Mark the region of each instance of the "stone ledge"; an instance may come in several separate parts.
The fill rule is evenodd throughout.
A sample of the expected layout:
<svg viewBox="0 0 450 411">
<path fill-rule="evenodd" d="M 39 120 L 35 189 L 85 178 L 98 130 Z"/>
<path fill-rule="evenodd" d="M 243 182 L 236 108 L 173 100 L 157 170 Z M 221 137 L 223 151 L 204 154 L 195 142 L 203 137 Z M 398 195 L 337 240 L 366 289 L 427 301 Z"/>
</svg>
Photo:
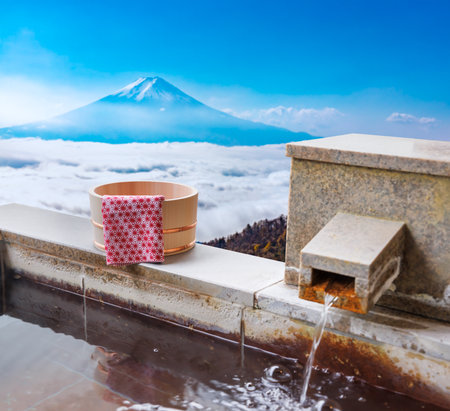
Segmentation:
<svg viewBox="0 0 450 411">
<path fill-rule="evenodd" d="M 361 134 L 347 134 L 343 135 L 304 141 L 287 144 L 287 156 L 305 160 L 309 160 L 366 167 L 445 176 L 450 176 L 450 143 L 443 141 L 424 140 Z"/>
<path fill-rule="evenodd" d="M 17 204 L 0 206 L 0 230 L 7 241 L 22 244 L 64 258 L 101 267 L 108 271 L 120 271 L 142 275 L 159 282 L 170 284 L 192 291 L 204 293 L 230 302 L 253 307 L 254 293 L 284 279 L 284 263 L 198 244 L 190 251 L 183 254 L 167 257 L 164 264 L 139 264 L 121 268 L 106 266 L 103 253 L 94 247 L 92 229 L 88 219 Z"/>
</svg>

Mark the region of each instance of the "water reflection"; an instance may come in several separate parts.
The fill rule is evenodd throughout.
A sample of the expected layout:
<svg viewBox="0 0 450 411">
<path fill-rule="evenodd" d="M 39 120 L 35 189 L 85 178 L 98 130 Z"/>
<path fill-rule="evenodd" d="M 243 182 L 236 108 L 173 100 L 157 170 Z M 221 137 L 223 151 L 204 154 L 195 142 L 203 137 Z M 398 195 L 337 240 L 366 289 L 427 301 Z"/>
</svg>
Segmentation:
<svg viewBox="0 0 450 411">
<path fill-rule="evenodd" d="M 317 410 L 343 409 L 348 410 L 378 410 L 383 409 L 434 410 L 438 408 L 368 386 L 357 380 L 350 382 L 339 374 L 317 370 L 311 378 L 308 401 L 303 408 L 299 405 L 303 367 L 297 362 L 245 347 L 245 368 L 241 367 L 241 346 L 158 321 L 145 316 L 97 302 L 80 296 L 33 283 L 22 278 L 7 281 L 6 315 L 0 317 L 0 350 L 9 354 L 0 358 L 0 410 L 25 410 L 41 403 L 41 409 L 67 409 L 69 404 L 76 404 L 78 409 L 127 410 L 281 410 L 312 409 Z"/>
</svg>

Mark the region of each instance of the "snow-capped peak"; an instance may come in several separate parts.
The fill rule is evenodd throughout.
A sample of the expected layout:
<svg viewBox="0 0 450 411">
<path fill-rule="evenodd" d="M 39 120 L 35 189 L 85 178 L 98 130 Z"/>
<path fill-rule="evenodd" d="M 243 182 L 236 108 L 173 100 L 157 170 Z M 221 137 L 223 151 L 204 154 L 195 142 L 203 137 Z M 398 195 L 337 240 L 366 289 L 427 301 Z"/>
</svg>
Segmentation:
<svg viewBox="0 0 450 411">
<path fill-rule="evenodd" d="M 129 93 L 133 88 L 137 87 L 148 78 L 144 77 L 140 77 L 135 81 L 131 83 L 114 93 L 111 95 L 119 95 L 123 96 Z"/>
<path fill-rule="evenodd" d="M 139 102 L 147 100 L 158 101 L 169 103 L 177 101 L 181 101 L 187 103 L 198 103 L 197 101 L 180 90 L 160 77 L 157 76 L 153 77 L 142 77 L 107 97 L 122 98 Z"/>
</svg>

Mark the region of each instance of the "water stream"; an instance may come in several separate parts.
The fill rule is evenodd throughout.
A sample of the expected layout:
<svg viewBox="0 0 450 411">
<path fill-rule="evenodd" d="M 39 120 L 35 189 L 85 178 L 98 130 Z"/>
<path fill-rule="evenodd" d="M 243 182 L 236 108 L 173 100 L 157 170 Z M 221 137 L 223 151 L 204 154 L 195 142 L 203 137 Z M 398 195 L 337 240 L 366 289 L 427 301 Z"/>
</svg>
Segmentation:
<svg viewBox="0 0 450 411">
<path fill-rule="evenodd" d="M 302 406 L 305 402 L 310 379 L 315 356 L 316 351 L 320 343 L 327 320 L 327 316 L 328 312 L 331 307 L 336 301 L 338 297 L 329 294 L 325 294 L 323 308 L 319 322 L 316 326 L 312 345 L 310 353 L 306 364 L 304 369 L 304 373 L 303 386 L 301 395 L 300 399 L 300 403 Z"/>
</svg>

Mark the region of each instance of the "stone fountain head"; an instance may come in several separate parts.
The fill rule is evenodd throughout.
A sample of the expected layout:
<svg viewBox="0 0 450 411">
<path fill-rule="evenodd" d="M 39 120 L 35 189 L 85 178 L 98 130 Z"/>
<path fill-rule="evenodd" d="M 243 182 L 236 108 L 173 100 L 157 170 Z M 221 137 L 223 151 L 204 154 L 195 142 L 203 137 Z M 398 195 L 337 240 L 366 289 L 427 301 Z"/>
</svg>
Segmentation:
<svg viewBox="0 0 450 411">
<path fill-rule="evenodd" d="M 326 293 L 337 296 L 334 306 L 359 313 L 367 313 L 380 297 L 391 285 L 399 273 L 404 247 L 405 223 L 344 213 L 337 213 L 301 251 L 300 260 L 299 293 L 300 298 L 322 303 Z"/>
</svg>

